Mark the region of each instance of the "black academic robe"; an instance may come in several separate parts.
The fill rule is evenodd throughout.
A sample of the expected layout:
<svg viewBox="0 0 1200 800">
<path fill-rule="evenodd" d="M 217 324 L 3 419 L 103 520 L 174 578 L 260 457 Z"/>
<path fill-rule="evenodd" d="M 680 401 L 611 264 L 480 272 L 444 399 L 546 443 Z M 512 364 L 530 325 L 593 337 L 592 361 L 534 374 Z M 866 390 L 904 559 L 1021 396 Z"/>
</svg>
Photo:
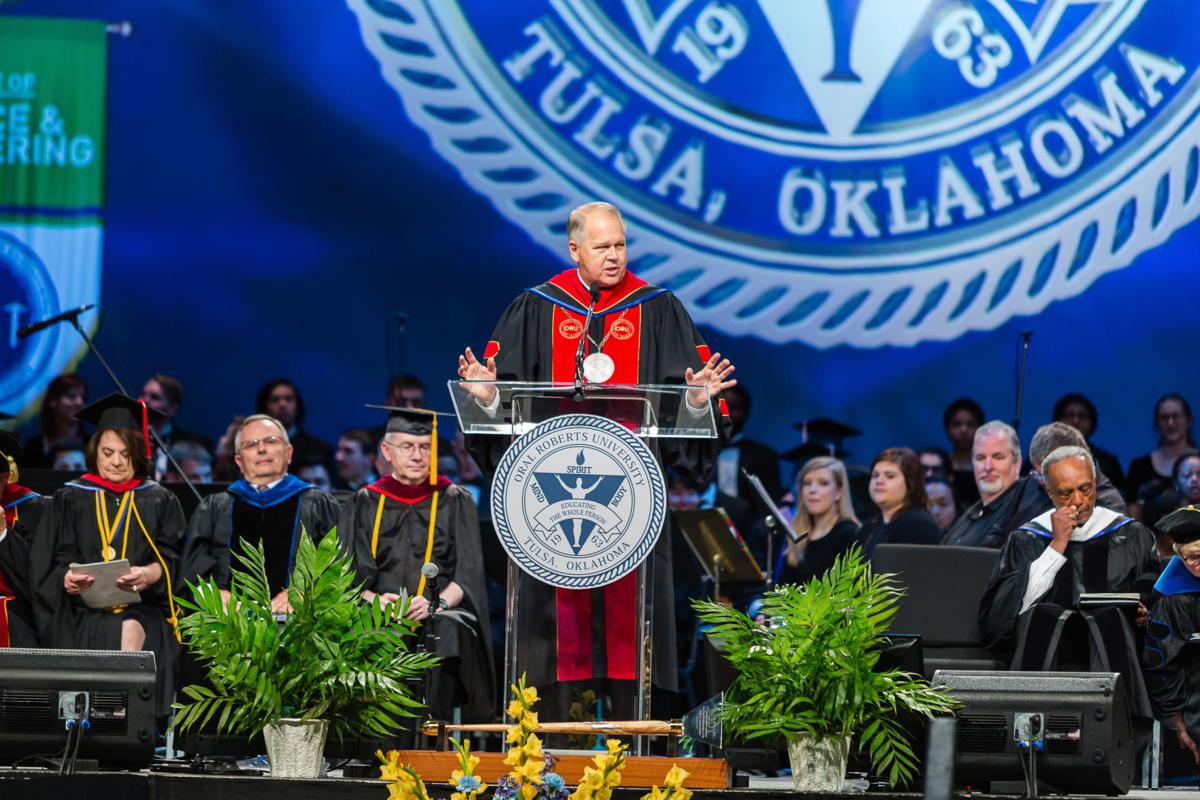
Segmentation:
<svg viewBox="0 0 1200 800">
<path fill-rule="evenodd" d="M 518 586 L 521 598 L 517 622 L 528 655 L 522 665 L 532 686 L 557 681 L 583 681 L 603 678 L 631 680 L 635 677 L 635 571 L 607 587 L 591 590 L 556 589 L 520 573 Z M 594 352 L 593 342 L 603 342 L 602 351 L 612 357 L 616 370 L 608 383 L 683 384 L 687 367 L 699 370 L 710 354 L 686 310 L 671 292 L 648 284 L 629 273 L 615 288 L 602 290 L 583 351 Z M 589 299 L 575 269 L 571 269 L 517 297 L 500 318 L 484 356 L 496 358 L 497 380 L 574 382 L 575 356 Z M 653 683 L 672 692 L 676 685 L 670 516 L 649 559 L 653 586 Z M 648 441 L 660 463 L 702 485 L 707 483 L 722 444 L 722 439 L 665 439 Z M 510 442 L 502 436 L 473 436 L 467 441 L 478 465 L 491 475 Z M 721 434 L 728 436 L 728 417 L 722 414 Z"/>
<path fill-rule="evenodd" d="M 438 638 L 432 649 L 444 662 L 433 670 L 428 703 L 435 718 L 450 719 L 454 705 L 461 705 L 463 722 L 485 722 L 493 719 L 497 709 L 488 606 L 477 512 L 469 491 L 442 479 L 437 489 L 437 509 L 430 561 L 438 566 L 437 592 L 453 580 L 464 592 L 463 602 L 457 607 L 435 612 L 433 634 Z M 433 500 L 432 486 L 407 487 L 389 477 L 356 491 L 343 507 L 338 525 L 344 542 L 352 548 L 355 572 L 365 591 L 417 595 L 429 537 L 429 523 Z M 426 597 L 436 588 L 426 585 Z"/>
<path fill-rule="evenodd" d="M 32 592 L 29 584 L 28 567 L 29 544 L 34 537 L 41 516 L 50 500 L 18 484 L 9 483 L 0 494 L 0 506 L 4 506 L 7 534 L 0 543 L 0 614 L 0 647 L 36 647 L 38 643 L 32 605 Z"/>
<path fill-rule="evenodd" d="M 1150 611 L 1145 645 L 1142 655 L 1142 665 L 1153 709 L 1157 718 L 1165 720 L 1180 714 L 1193 740 L 1200 736 L 1200 644 L 1191 641 L 1192 636 L 1200 633 L 1200 580 L 1191 575 L 1179 557 L 1174 556 L 1154 587 L 1159 597 Z"/>
<path fill-rule="evenodd" d="M 935 545 L 940 543 L 942 534 L 931 514 L 926 509 L 911 507 L 903 510 L 889 522 L 884 522 L 881 516 L 865 522 L 858 532 L 858 540 L 865 558 L 869 559 L 877 546 L 884 544 L 908 544 Z"/>
<path fill-rule="evenodd" d="M 1056 574 L 1053 585 L 1023 614 L 1021 610 L 1032 564 L 1052 542 L 1048 512 L 1014 531 L 1006 540 L 981 601 L 979 623 L 986 647 L 1000 654 L 1012 656 L 1012 669 L 1056 669 L 1068 664 L 1095 671 L 1123 672 L 1134 716 L 1149 718 L 1149 701 L 1139 665 L 1139 653 L 1132 625 L 1124 612 L 1113 608 L 1085 611 L 1076 609 L 1081 593 L 1137 593 L 1146 604 L 1158 573 L 1153 534 L 1137 521 L 1098 507 L 1090 539 L 1069 542 L 1065 555 L 1067 560 Z"/>
<path fill-rule="evenodd" d="M 123 622 L 127 619 L 139 621 L 146 633 L 145 649 L 156 653 L 160 716 L 168 716 L 173 698 L 179 642 L 172 627 L 173 600 L 169 587 L 174 587 L 185 524 L 184 516 L 175 494 L 152 481 L 142 481 L 134 488 L 123 493 L 89 475 L 60 487 L 42 517 L 30 553 L 30 579 L 34 594 L 34 613 L 42 646 L 63 649 L 119 650 Z M 62 582 L 70 564 L 106 561 L 96 498 L 107 507 L 109 524 L 117 526 L 111 543 L 117 558 L 126 558 L 133 567 L 159 562 L 163 568 L 163 578 L 141 593 L 142 600 L 118 611 L 88 608 L 79 596 L 67 595 Z M 132 494 L 132 508 L 118 519 L 119 508 L 125 495 Z"/>
<path fill-rule="evenodd" d="M 221 589 L 230 589 L 231 567 L 238 564 L 233 554 L 241 552 L 240 540 L 245 540 L 252 546 L 262 542 L 266 558 L 266 572 L 272 597 L 288 587 L 302 529 L 316 543 L 337 524 L 338 504 L 330 495 L 289 474 L 269 491 L 260 493 L 243 479 L 231 484 L 228 491 L 207 496 L 193 513 L 188 526 L 188 536 L 181 567 L 181 588 L 198 579 L 213 578 Z"/>
<path fill-rule="evenodd" d="M 820 538 L 806 541 L 800 562 L 795 566 L 789 565 L 786 560 L 786 550 L 790 540 L 784 540 L 783 547 L 784 552 L 780 557 L 777 568 L 775 582 L 779 584 L 793 584 L 802 585 L 817 577 L 821 576 L 832 567 L 835 560 L 857 542 L 859 526 L 850 520 L 844 519 L 837 522 L 829 532 Z"/>
</svg>

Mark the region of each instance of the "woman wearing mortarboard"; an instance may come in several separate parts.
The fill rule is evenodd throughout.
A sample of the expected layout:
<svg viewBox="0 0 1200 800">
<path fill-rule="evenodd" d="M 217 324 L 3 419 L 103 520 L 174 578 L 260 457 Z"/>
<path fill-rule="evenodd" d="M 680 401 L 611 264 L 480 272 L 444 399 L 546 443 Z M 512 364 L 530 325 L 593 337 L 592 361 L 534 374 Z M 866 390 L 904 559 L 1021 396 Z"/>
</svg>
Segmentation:
<svg viewBox="0 0 1200 800">
<path fill-rule="evenodd" d="M 96 427 L 85 451 L 88 473 L 57 490 L 41 522 L 30 555 L 30 577 L 34 593 L 34 610 L 42 646 L 71 649 L 148 650 L 155 653 L 158 679 L 158 714 L 167 717 L 173 697 L 178 640 L 172 582 L 186 523 L 176 495 L 145 477 L 151 469 L 147 429 L 158 413 L 122 394 L 113 394 L 81 410 L 76 417 Z M 97 581 L 75 566 L 126 560 L 130 569 L 115 580 L 116 586 L 130 594 L 128 602 L 95 609 L 88 602 Z"/>
</svg>

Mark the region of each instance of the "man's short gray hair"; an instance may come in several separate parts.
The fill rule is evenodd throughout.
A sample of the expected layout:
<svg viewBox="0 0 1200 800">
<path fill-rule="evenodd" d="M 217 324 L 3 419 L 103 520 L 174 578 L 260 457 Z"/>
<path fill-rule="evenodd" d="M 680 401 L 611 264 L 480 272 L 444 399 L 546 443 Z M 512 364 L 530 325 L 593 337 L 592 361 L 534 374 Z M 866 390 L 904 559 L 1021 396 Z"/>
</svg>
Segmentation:
<svg viewBox="0 0 1200 800">
<path fill-rule="evenodd" d="M 277 419 L 267 414 L 253 414 L 244 419 L 235 434 L 234 441 L 234 448 L 235 452 L 239 452 L 242 433 L 247 426 L 253 423 L 261 421 L 269 422 L 278 428 L 284 443 L 290 445 L 290 442 L 287 430 Z"/>
<path fill-rule="evenodd" d="M 983 437 L 1003 436 L 1007 437 L 1014 461 L 1019 460 L 1021 456 L 1021 447 L 1018 434 L 1013 427 L 1002 421 L 995 420 L 986 423 L 977 428 L 974 435 L 972 450 L 973 455 L 976 447 Z"/>
<path fill-rule="evenodd" d="M 1062 446 L 1049 453 L 1042 462 L 1042 475 L 1047 475 L 1052 465 L 1070 458 L 1080 458 L 1084 460 L 1095 478 L 1096 468 L 1091 452 L 1085 447 L 1073 446 Z"/>
<path fill-rule="evenodd" d="M 1043 465 L 1044 460 L 1055 450 L 1066 447 L 1087 448 L 1087 443 L 1082 434 L 1074 427 L 1062 422 L 1052 422 L 1038 428 L 1031 441 L 1029 451 L 1030 459 L 1035 467 L 1040 469 L 1039 465 Z"/>
<path fill-rule="evenodd" d="M 626 223 L 620 210 L 613 204 L 602 201 L 594 201 L 578 206 L 570 212 L 567 222 L 568 240 L 580 245 L 583 241 L 586 219 L 591 213 L 601 211 L 613 214 L 621 224 L 622 232 L 626 232 Z"/>
</svg>

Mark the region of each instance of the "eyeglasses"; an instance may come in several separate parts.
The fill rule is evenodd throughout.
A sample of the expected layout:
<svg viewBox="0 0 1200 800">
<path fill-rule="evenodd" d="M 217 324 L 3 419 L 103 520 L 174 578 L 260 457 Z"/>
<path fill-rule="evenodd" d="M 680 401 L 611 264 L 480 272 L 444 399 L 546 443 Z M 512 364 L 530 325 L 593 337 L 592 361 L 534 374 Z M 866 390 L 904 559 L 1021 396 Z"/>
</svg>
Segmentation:
<svg viewBox="0 0 1200 800">
<path fill-rule="evenodd" d="M 239 444 L 239 451 L 244 452 L 248 452 L 259 448 L 260 444 L 269 447 L 274 447 L 283 443 L 283 438 L 278 435 L 271 435 L 258 439 L 245 440 Z"/>
<path fill-rule="evenodd" d="M 425 443 L 417 444 L 410 442 L 405 442 L 398 444 L 385 441 L 385 444 L 394 449 L 403 455 L 410 455 L 415 449 L 423 455 L 427 455 L 431 453 L 431 443 Z"/>
</svg>

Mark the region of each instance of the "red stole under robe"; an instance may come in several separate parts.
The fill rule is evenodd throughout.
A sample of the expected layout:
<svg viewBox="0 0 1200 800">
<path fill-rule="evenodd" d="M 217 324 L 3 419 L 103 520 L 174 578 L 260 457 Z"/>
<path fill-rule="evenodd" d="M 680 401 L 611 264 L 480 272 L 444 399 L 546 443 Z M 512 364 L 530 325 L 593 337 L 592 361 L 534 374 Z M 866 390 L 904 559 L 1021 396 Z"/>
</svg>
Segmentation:
<svg viewBox="0 0 1200 800">
<path fill-rule="evenodd" d="M 637 575 L 636 570 L 599 590 L 556 589 L 557 639 L 557 678 L 561 681 L 587 680 L 593 677 L 592 627 L 594 592 L 603 592 L 607 673 L 609 679 L 634 680 L 636 673 L 636 599 Z M 593 314 L 602 318 L 603 334 L 596 341 L 605 341 L 601 350 L 613 359 L 616 371 L 606 384 L 639 384 L 640 353 L 644 306 L 640 303 L 621 311 L 605 313 L 608 309 L 618 308 L 647 283 L 627 271 L 621 283 L 610 289 L 602 289 Z M 572 383 L 576 374 L 576 353 L 586 316 L 584 311 L 578 312 L 552 304 L 552 381 Z M 550 283 L 568 293 L 586 309 L 591 299 L 574 268 L 554 276 Z M 498 343 L 491 341 L 485 351 L 485 359 L 498 353 Z M 703 362 L 711 357 L 706 346 L 697 347 Z M 584 355 L 595 351 L 591 341 L 585 341 Z"/>
</svg>

